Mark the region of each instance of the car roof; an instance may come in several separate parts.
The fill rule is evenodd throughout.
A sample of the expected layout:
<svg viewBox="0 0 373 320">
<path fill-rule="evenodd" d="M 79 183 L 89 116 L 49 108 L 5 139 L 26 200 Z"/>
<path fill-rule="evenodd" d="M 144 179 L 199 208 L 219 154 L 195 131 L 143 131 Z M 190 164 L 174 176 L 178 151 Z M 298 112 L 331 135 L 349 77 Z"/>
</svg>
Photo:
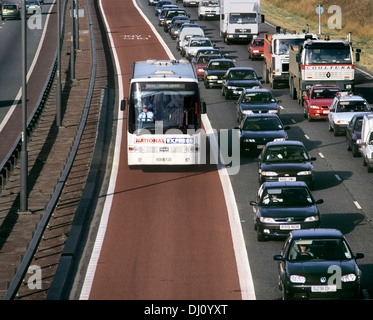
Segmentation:
<svg viewBox="0 0 373 320">
<path fill-rule="evenodd" d="M 364 101 L 365 103 L 366 99 L 359 95 L 349 95 L 349 94 L 345 92 L 341 92 L 343 93 L 336 97 L 339 101 Z"/>
<path fill-rule="evenodd" d="M 227 71 L 240 70 L 247 70 L 254 71 L 254 69 L 250 67 L 232 67 Z"/>
<path fill-rule="evenodd" d="M 279 119 L 281 122 L 281 120 L 277 114 L 271 113 L 254 113 L 250 114 L 246 114 L 245 117 L 245 121 L 248 118 L 269 118 L 271 117 Z M 267 145 L 269 144 L 268 142 Z"/>
<path fill-rule="evenodd" d="M 293 237 L 291 238 L 296 240 L 301 239 L 308 239 L 321 238 L 325 239 L 327 238 L 336 239 L 334 238 L 340 239 L 344 239 L 344 237 L 341 231 L 336 229 L 328 228 L 316 228 L 314 229 L 309 229 L 295 230 L 291 231 L 290 236 Z"/>
<path fill-rule="evenodd" d="M 274 182 L 263 182 L 262 187 L 263 188 L 270 188 L 287 187 L 303 187 L 308 188 L 307 184 L 303 181 L 278 181 Z"/>
<path fill-rule="evenodd" d="M 247 92 L 268 92 L 272 94 L 272 93 L 269 89 L 263 88 L 248 88 L 244 89 L 245 94 Z"/>
<path fill-rule="evenodd" d="M 295 140 L 286 140 L 284 141 L 272 141 L 267 143 L 267 146 L 271 146 L 284 145 L 295 145 L 304 147 L 304 145 L 301 141 Z"/>
<path fill-rule="evenodd" d="M 213 59 L 209 61 L 212 62 L 210 61 L 216 62 L 233 62 L 233 60 L 228 58 L 217 58 L 219 59 Z"/>
</svg>

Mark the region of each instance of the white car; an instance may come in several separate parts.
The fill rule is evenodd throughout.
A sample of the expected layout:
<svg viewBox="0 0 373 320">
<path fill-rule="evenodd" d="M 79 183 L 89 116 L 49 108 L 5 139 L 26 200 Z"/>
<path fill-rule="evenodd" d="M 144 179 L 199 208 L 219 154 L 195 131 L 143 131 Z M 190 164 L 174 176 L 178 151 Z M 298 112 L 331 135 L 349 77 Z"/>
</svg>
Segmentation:
<svg viewBox="0 0 373 320">
<path fill-rule="evenodd" d="M 342 92 L 336 96 L 332 102 L 328 117 L 329 127 L 329 131 L 334 133 L 335 136 L 346 132 L 348 123 L 356 113 L 370 113 L 371 111 L 370 105 L 368 103 L 362 96 L 352 95 L 347 92 Z"/>
<path fill-rule="evenodd" d="M 189 60 L 192 60 L 198 50 L 203 49 L 214 49 L 215 46 L 211 40 L 207 37 L 192 37 L 188 40 L 190 41 L 185 45 L 184 49 L 184 53 L 185 57 Z"/>
<path fill-rule="evenodd" d="M 183 6 L 185 7 L 189 6 L 188 7 L 194 6 L 197 7 L 199 4 L 200 0 L 183 0 Z"/>
</svg>

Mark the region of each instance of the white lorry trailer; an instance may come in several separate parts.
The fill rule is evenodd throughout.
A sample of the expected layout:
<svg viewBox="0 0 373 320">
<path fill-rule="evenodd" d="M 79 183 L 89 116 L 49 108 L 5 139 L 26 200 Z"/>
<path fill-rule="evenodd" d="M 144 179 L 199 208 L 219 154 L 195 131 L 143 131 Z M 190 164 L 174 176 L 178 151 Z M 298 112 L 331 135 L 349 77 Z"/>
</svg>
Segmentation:
<svg viewBox="0 0 373 320">
<path fill-rule="evenodd" d="M 361 140 L 356 142 L 360 143 L 360 149 L 363 159 L 363 164 L 368 167 L 367 168 L 368 173 L 369 172 L 373 172 L 373 114 L 367 114 L 369 115 L 364 115 L 363 120 L 361 132 Z"/>
<path fill-rule="evenodd" d="M 260 0 L 220 0 L 220 34 L 225 43 L 229 44 L 234 41 L 242 41 L 249 42 L 254 36 L 259 34 L 259 26 L 261 19 L 260 16 Z M 264 15 L 261 20 L 263 21 L 264 19 Z"/>
</svg>

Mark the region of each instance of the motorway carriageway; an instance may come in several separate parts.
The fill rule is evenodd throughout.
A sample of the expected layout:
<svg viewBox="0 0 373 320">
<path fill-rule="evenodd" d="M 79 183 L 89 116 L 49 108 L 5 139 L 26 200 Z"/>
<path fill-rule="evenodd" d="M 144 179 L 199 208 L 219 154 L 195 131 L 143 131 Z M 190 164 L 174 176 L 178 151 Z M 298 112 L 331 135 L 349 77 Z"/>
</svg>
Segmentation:
<svg viewBox="0 0 373 320">
<path fill-rule="evenodd" d="M 81 294 L 79 299 L 219 299 L 223 300 L 236 299 L 255 299 L 255 295 L 240 223 L 229 179 L 222 168 L 219 172 L 214 165 L 206 166 L 201 170 L 176 170 L 148 172 L 140 170 L 129 170 L 126 157 L 126 114 L 119 112 L 115 152 L 110 183 L 98 233 Z M 174 58 L 169 50 L 160 43 L 161 39 L 153 35 L 153 27 L 145 22 L 132 1 L 120 1 L 108 0 L 100 4 L 110 39 L 118 75 L 119 93 L 119 102 L 127 91 L 133 62 L 150 58 L 165 59 Z M 148 34 L 152 36 L 147 38 L 130 41 L 124 40 L 133 39 L 140 34 Z M 204 120 L 205 130 L 209 130 L 209 122 L 206 116 Z"/>
</svg>

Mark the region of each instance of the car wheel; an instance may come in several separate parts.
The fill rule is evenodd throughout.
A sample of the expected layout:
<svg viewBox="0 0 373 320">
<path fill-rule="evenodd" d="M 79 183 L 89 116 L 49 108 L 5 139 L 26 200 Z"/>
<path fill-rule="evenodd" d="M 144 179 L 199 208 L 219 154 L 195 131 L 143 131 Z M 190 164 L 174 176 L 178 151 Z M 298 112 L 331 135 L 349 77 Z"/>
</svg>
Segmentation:
<svg viewBox="0 0 373 320">
<path fill-rule="evenodd" d="M 353 157 L 357 157 L 361 155 L 361 154 L 358 147 L 353 145 L 352 148 L 352 153 Z"/>
<path fill-rule="evenodd" d="M 347 139 L 346 137 L 346 145 L 347 151 L 351 151 L 352 150 L 351 145 Z"/>
<path fill-rule="evenodd" d="M 331 125 L 330 120 L 328 126 L 329 132 L 333 132 L 334 130 Z"/>
<path fill-rule="evenodd" d="M 263 233 L 262 233 L 258 227 L 256 228 L 257 234 L 257 241 L 261 242 L 265 241 L 265 237 Z"/>
<path fill-rule="evenodd" d="M 286 289 L 284 285 L 283 284 L 281 288 L 282 296 L 282 300 L 289 300 L 289 296 L 286 291 Z"/>
</svg>

